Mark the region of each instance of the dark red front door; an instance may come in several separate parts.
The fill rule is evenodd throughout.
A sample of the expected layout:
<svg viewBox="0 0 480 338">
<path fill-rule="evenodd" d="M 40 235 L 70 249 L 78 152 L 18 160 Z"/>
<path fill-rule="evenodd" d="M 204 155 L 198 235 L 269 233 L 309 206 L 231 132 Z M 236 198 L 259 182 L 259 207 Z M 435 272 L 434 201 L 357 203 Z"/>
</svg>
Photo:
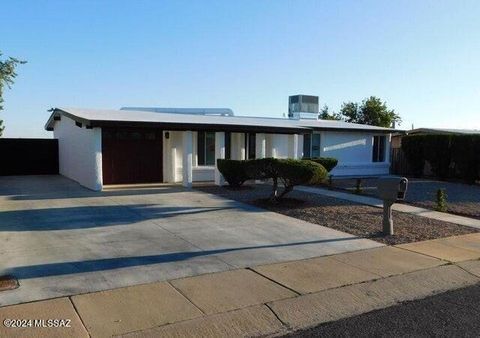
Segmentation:
<svg viewBox="0 0 480 338">
<path fill-rule="evenodd" d="M 102 155 L 103 177 L 103 184 L 149 183 L 163 182 L 162 161 L 162 141 L 163 134 L 161 130 L 151 129 L 107 128 L 109 129 L 102 128 Z"/>
</svg>

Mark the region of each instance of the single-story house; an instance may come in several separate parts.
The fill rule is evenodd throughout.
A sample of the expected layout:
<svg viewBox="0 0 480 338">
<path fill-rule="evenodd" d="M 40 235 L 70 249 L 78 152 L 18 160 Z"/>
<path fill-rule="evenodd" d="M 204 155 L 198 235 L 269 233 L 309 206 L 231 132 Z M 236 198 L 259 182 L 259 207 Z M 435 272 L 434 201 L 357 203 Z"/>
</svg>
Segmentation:
<svg viewBox="0 0 480 338">
<path fill-rule="evenodd" d="M 54 108 L 45 126 L 47 130 L 52 131 L 59 144 L 59 168 L 61 174 L 78 182 L 85 187 L 100 191 L 104 185 L 155 182 L 181 183 L 188 188 L 196 181 L 213 181 L 217 184 L 223 184 L 223 180 L 216 167 L 216 158 L 245 159 L 271 157 L 280 158 L 333 157 L 338 159 L 339 165 L 331 172 L 335 176 L 370 175 L 388 174 L 390 166 L 390 146 L 392 129 L 344 122 L 313 119 L 245 117 L 235 116 L 230 109 L 125 108 L 119 110 L 109 110 L 62 108 Z"/>
</svg>

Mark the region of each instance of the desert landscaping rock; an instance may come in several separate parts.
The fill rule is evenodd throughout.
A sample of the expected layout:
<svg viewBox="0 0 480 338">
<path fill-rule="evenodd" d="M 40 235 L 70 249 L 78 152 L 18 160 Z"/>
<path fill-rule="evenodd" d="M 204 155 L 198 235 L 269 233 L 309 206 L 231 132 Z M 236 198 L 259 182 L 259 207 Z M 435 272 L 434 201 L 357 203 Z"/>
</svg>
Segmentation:
<svg viewBox="0 0 480 338">
<path fill-rule="evenodd" d="M 480 208 L 478 207 L 480 203 L 480 185 L 476 184 L 467 184 L 460 182 L 448 182 L 431 179 L 427 179 L 409 178 L 409 184 L 408 191 L 406 195 L 406 203 L 423 208 L 434 209 L 436 205 L 436 194 L 438 189 L 445 189 L 447 194 L 448 212 L 458 215 L 480 219 Z M 356 179 L 337 179 L 333 181 L 334 187 L 340 189 L 352 192 L 355 188 L 356 183 Z M 377 197 L 376 179 L 363 179 L 362 182 L 363 189 L 362 194 Z"/>
<path fill-rule="evenodd" d="M 349 233 L 358 236 L 372 239 L 387 244 L 398 244 L 479 232 L 480 230 L 459 225 L 400 212 L 393 212 L 395 232 L 395 236 L 385 236 L 381 233 L 382 219 L 382 209 L 359 204 L 348 201 L 301 191 L 292 191 L 286 200 L 278 205 L 273 205 L 260 201 L 269 195 L 271 187 L 266 185 L 245 186 L 241 189 L 233 190 L 228 187 L 208 186 L 203 186 L 196 188 L 202 191 L 217 194 L 221 196 L 257 206 L 306 221 Z"/>
</svg>

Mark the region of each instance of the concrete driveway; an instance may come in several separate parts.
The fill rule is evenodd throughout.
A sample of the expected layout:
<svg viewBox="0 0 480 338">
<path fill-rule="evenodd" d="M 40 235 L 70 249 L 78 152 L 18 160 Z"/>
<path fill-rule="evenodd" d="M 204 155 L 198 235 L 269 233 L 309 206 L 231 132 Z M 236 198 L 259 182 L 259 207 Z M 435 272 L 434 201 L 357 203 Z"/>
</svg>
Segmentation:
<svg viewBox="0 0 480 338">
<path fill-rule="evenodd" d="M 175 186 L 119 187 L 100 192 L 90 191 L 61 176 L 0 177 L 0 275 L 11 274 L 18 278 L 21 286 L 15 290 L 0 292 L 0 306 L 5 305 L 133 285 L 268 263 L 300 259 L 376 247 L 381 244 L 327 228 L 204 193 Z"/>
</svg>

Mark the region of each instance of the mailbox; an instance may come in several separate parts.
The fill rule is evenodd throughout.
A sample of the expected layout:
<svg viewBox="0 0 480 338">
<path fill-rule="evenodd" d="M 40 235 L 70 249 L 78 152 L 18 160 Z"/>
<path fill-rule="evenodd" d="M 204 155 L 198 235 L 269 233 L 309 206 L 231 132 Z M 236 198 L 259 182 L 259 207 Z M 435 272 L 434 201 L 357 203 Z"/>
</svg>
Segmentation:
<svg viewBox="0 0 480 338">
<path fill-rule="evenodd" d="M 386 176 L 378 179 L 377 186 L 378 193 L 379 197 L 383 200 L 383 233 L 386 235 L 393 235 L 393 231 L 392 206 L 395 201 L 404 199 L 406 194 L 408 183 L 408 179 L 403 177 L 393 176 Z"/>
<path fill-rule="evenodd" d="M 377 187 L 379 197 L 384 201 L 388 201 L 393 203 L 397 200 L 404 200 L 407 189 L 408 183 L 408 179 L 403 177 L 391 176 L 384 177 L 379 177 Z"/>
</svg>

